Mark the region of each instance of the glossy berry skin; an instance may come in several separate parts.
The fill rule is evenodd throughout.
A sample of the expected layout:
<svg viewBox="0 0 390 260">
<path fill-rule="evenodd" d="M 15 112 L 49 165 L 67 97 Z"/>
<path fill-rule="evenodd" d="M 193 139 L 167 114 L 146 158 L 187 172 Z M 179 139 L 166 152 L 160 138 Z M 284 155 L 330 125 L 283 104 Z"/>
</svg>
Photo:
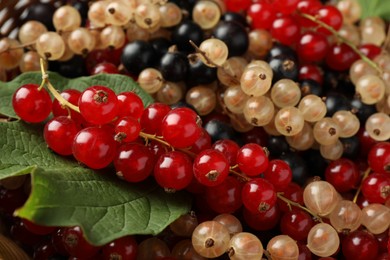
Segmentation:
<svg viewBox="0 0 390 260">
<path fill-rule="evenodd" d="M 119 147 L 116 155 L 114 159 L 114 165 L 118 176 L 124 179 L 129 182 L 139 182 L 146 179 L 152 172 L 154 167 L 155 159 L 153 153 L 149 149 L 149 148 L 141 144 L 135 143 L 124 143 Z"/>
<path fill-rule="evenodd" d="M 15 112 L 17 116 L 18 116 L 23 120 L 30 123 L 38 123 L 44 121 L 48 117 L 51 112 L 52 106 L 52 101 L 50 96 L 48 92 L 43 88 L 38 91 L 39 85 L 35 84 L 25 84 L 17 89 L 13 95 L 12 101 L 12 105 Z"/>
<path fill-rule="evenodd" d="M 135 239 L 131 236 L 124 236 L 109 243 L 102 247 L 102 260 L 119 259 L 121 259 L 136 260 L 137 256 L 138 249 L 138 245 Z"/>
<path fill-rule="evenodd" d="M 165 80 L 173 82 L 177 82 L 185 80 L 187 75 L 188 68 L 189 66 L 187 57 L 183 54 L 179 52 L 167 52 L 166 54 L 162 56 L 161 61 L 160 59 L 159 69 L 162 75 Z"/>
<path fill-rule="evenodd" d="M 314 32 L 306 32 L 300 36 L 297 46 L 297 53 L 300 59 L 309 62 L 315 62 L 320 61 L 324 58 L 327 53 L 329 46 L 327 38 L 322 34 Z"/>
<path fill-rule="evenodd" d="M 318 10 L 322 7 L 322 3 L 318 0 L 302 0 L 298 2 L 297 8 L 299 12 L 311 15 L 315 15 Z M 316 27 L 316 23 L 313 22 L 308 19 L 303 17 L 297 14 L 296 18 L 301 26 L 304 27 Z"/>
<path fill-rule="evenodd" d="M 238 150 L 240 149 L 239 145 L 235 142 L 231 140 L 227 139 L 217 140 L 213 145 L 212 148 L 219 151 L 223 153 L 228 160 L 230 165 L 230 166 L 234 166 L 236 163 L 236 159 Z"/>
<path fill-rule="evenodd" d="M 323 73 L 319 67 L 315 65 L 309 64 L 305 64 L 307 65 L 302 65 L 299 69 L 299 74 L 298 78 L 300 81 L 305 80 L 313 80 L 317 82 L 321 85 L 322 85 L 323 81 Z"/>
<path fill-rule="evenodd" d="M 261 146 L 253 143 L 245 145 L 241 147 L 237 153 L 236 161 L 240 170 L 244 173 L 249 176 L 256 176 L 262 173 L 267 169 L 268 165 L 268 158 Z"/>
<path fill-rule="evenodd" d="M 253 212 L 244 207 L 243 214 L 244 219 L 247 224 L 252 228 L 259 231 L 271 230 L 272 229 L 279 223 L 280 217 L 280 211 L 278 207 L 278 205 L 274 205 L 268 210 L 264 212 Z"/>
<path fill-rule="evenodd" d="M 330 46 L 327 54 L 325 60 L 326 64 L 332 69 L 338 71 L 343 71 L 349 69 L 353 63 L 357 60 L 359 56 L 348 46 L 347 45 L 342 43 L 343 44 L 334 44 Z"/>
<path fill-rule="evenodd" d="M 357 230 L 352 232 L 343 239 L 341 246 L 343 254 L 347 259 L 361 260 L 370 259 L 375 259 L 378 253 L 378 247 L 379 249 L 378 243 L 374 236 L 368 232 L 361 230 Z"/>
<path fill-rule="evenodd" d="M 65 108 L 64 109 L 56 98 L 53 102 L 52 108 L 52 112 L 55 117 L 62 116 L 68 116 L 70 111 L 70 117 L 79 125 L 83 124 L 85 120 L 83 118 L 80 113 L 76 112 L 76 111 Z M 81 96 L 81 92 L 75 89 L 67 89 L 60 93 L 61 96 L 66 100 L 72 104 L 76 106 L 78 106 L 79 97 Z"/>
<path fill-rule="evenodd" d="M 74 138 L 80 129 L 78 125 L 70 118 L 66 116 L 60 116 L 52 119 L 45 124 L 44 133 L 44 137 L 45 141 L 49 147 L 51 149 L 57 153 L 61 155 L 72 155 L 72 147 Z"/>
<path fill-rule="evenodd" d="M 192 145 L 190 151 L 196 154 L 197 154 L 206 149 L 210 149 L 211 147 L 211 138 L 207 131 L 203 128 L 201 128 L 202 133 L 195 143 Z"/>
<path fill-rule="evenodd" d="M 232 213 L 238 210 L 242 205 L 242 200 L 241 196 L 242 188 L 242 184 L 237 179 L 232 176 L 228 176 L 222 183 L 216 186 L 211 187 L 207 187 L 205 195 L 208 206 L 214 211 L 220 214 L 227 213 Z"/>
<path fill-rule="evenodd" d="M 366 178 L 362 181 L 362 190 L 361 188 L 362 193 L 370 202 L 371 203 L 378 203 L 383 204 L 389 197 L 390 199 L 390 177 L 388 174 L 372 173 Z"/>
<path fill-rule="evenodd" d="M 285 161 L 277 159 L 276 159 L 269 161 L 269 162 L 268 166 L 264 173 L 264 178 L 270 182 L 275 188 L 276 192 L 284 191 L 292 180 L 292 171 L 290 167 Z"/>
<path fill-rule="evenodd" d="M 300 1 L 301 0 L 278 0 L 273 2 L 277 11 L 283 14 L 290 14 L 294 12 L 297 8 L 298 4 Z"/>
<path fill-rule="evenodd" d="M 236 12 L 245 11 L 246 11 L 251 4 L 253 2 L 250 0 L 224 0 L 224 2 L 228 11 Z"/>
<path fill-rule="evenodd" d="M 375 144 L 370 150 L 368 156 L 368 162 L 370 167 L 374 172 L 381 173 L 385 173 L 389 174 L 390 172 L 390 143 L 388 142 L 380 142 L 382 143 Z"/>
<path fill-rule="evenodd" d="M 56 227 L 44 226 L 36 224 L 26 219 L 22 219 L 22 221 L 26 229 L 35 234 L 40 235 L 45 235 L 49 234 L 53 232 L 57 229 Z"/>
<path fill-rule="evenodd" d="M 266 1 L 262 1 L 260 2 L 254 3 L 248 8 L 247 13 L 247 18 L 250 22 L 251 28 L 254 29 L 270 29 L 274 20 L 275 20 L 276 16 L 276 14 L 273 7 L 271 3 L 269 3 Z"/>
<path fill-rule="evenodd" d="M 121 142 L 131 142 L 136 140 L 139 136 L 141 129 L 140 123 L 135 118 L 129 117 L 123 117 L 117 120 L 115 124 L 115 140 Z"/>
<path fill-rule="evenodd" d="M 317 11 L 317 18 L 321 21 L 330 26 L 337 31 L 340 29 L 343 23 L 343 18 L 341 12 L 334 6 L 330 5 L 326 5 L 322 7 Z M 331 32 L 323 27 L 320 27 L 316 30 L 320 33 L 323 33 L 329 35 L 331 34 Z"/>
<path fill-rule="evenodd" d="M 282 217 L 280 223 L 281 232 L 286 235 L 288 235 L 295 240 L 301 241 L 307 239 L 307 236 L 310 230 L 314 225 L 314 222 L 309 214 L 301 210 L 297 209 L 293 209 L 292 211 L 285 212 Z"/>
<path fill-rule="evenodd" d="M 65 248 L 69 255 L 73 257 L 84 258 L 88 259 L 96 255 L 98 252 L 100 248 L 92 245 L 85 239 L 82 230 L 77 226 L 73 227 L 71 227 L 63 228 L 63 231 L 62 242 Z"/>
<path fill-rule="evenodd" d="M 255 213 L 261 212 L 265 212 L 275 205 L 277 197 L 275 190 L 272 184 L 266 180 L 261 178 L 254 178 L 246 183 L 243 187 L 242 192 L 242 198 L 244 206 L 249 210 Z"/>
<path fill-rule="evenodd" d="M 159 185 L 167 190 L 181 190 L 187 187 L 191 183 L 193 176 L 192 168 L 192 164 L 191 160 L 188 155 L 178 151 L 170 151 L 160 156 L 157 161 L 154 168 L 154 176 L 156 180 Z"/>
<path fill-rule="evenodd" d="M 200 136 L 202 132 L 201 128 L 198 125 L 198 115 L 191 109 L 184 107 L 179 107 L 181 108 L 176 108 L 168 112 L 162 121 L 161 128 L 161 132 L 164 140 L 174 147 L 179 148 L 183 148 L 188 147 L 195 143 Z"/>
<path fill-rule="evenodd" d="M 173 30 L 172 35 L 172 40 L 173 44 L 177 45 L 179 51 L 182 51 L 186 53 L 193 52 L 194 50 L 193 46 L 189 43 L 190 40 L 194 42 L 197 46 L 199 46 L 203 40 L 204 36 L 204 33 L 201 27 L 196 23 L 190 20 L 184 20 Z"/>
<path fill-rule="evenodd" d="M 72 149 L 73 154 L 76 159 L 80 162 L 84 164 L 93 169 L 101 169 L 107 167 L 112 161 L 115 155 L 116 149 L 116 143 L 113 137 L 112 133 L 109 129 L 105 127 L 101 128 L 95 127 L 89 127 L 85 128 L 78 132 L 74 139 Z"/>
<path fill-rule="evenodd" d="M 304 205 L 303 196 L 303 189 L 297 184 L 293 182 L 291 182 L 283 192 L 283 196 L 286 198 L 287 198 L 292 201 L 299 203 L 300 205 Z M 279 199 L 278 201 L 278 205 L 281 211 L 284 212 L 288 212 L 289 210 L 288 204 Z M 294 206 L 291 207 L 294 209 Z"/>
<path fill-rule="evenodd" d="M 103 74 L 101 73 L 110 74 L 119 74 L 119 70 L 118 69 L 114 64 L 106 62 L 105 62 L 97 64 L 93 69 L 92 68 L 91 75 Z"/>
<path fill-rule="evenodd" d="M 211 149 L 207 149 L 198 154 L 195 158 L 193 164 L 193 172 L 196 179 L 202 184 L 206 186 L 215 186 L 221 184 L 225 180 L 228 175 L 229 171 L 229 163 L 225 156 L 220 152 L 216 150 Z"/>
<path fill-rule="evenodd" d="M 276 18 L 273 22 L 271 28 L 271 33 L 273 37 L 281 43 L 286 45 L 290 45 L 296 43 L 299 39 L 300 31 L 300 27 L 297 21 L 290 15 L 286 16 L 284 16 Z"/>
<path fill-rule="evenodd" d="M 346 158 L 342 158 L 331 162 L 327 167 L 325 171 L 325 180 L 332 184 L 338 192 L 347 192 L 355 188 L 358 184 L 360 177 L 360 172 L 358 166 L 354 162 Z"/>
<path fill-rule="evenodd" d="M 129 91 L 127 92 L 123 92 L 121 93 L 117 96 L 118 100 L 118 117 L 129 116 L 134 117 L 132 118 L 138 119 L 140 118 L 144 110 L 144 108 L 142 100 L 136 93 Z"/>
<path fill-rule="evenodd" d="M 152 66 L 153 63 L 156 56 L 156 52 L 151 44 L 145 41 L 137 40 L 127 44 L 124 48 L 121 57 L 121 61 L 124 66 L 128 72 L 134 75 L 138 75 L 141 71 L 148 67 Z"/>
<path fill-rule="evenodd" d="M 149 134 L 156 134 L 159 136 L 163 135 L 161 131 L 162 121 L 171 109 L 168 105 L 160 103 L 154 103 L 145 108 L 140 118 L 141 130 Z"/>
<path fill-rule="evenodd" d="M 93 86 L 86 89 L 81 95 L 79 99 L 79 106 L 80 112 L 83 117 L 88 123 L 98 125 L 106 124 L 112 121 L 118 114 L 118 100 L 116 95 L 114 91 L 107 87 L 103 86 Z"/>
<path fill-rule="evenodd" d="M 378 55 L 380 54 L 382 50 L 379 46 L 372 44 L 362 44 L 364 45 L 360 45 L 358 48 L 362 53 L 368 57 L 368 58 L 373 59 Z"/>
<path fill-rule="evenodd" d="M 240 56 L 244 54 L 247 50 L 249 46 L 249 40 L 248 35 L 245 28 L 239 24 L 234 22 L 221 22 L 213 29 L 213 36 L 218 39 L 222 41 L 227 45 L 229 52 L 229 57 L 236 56 Z"/>
</svg>

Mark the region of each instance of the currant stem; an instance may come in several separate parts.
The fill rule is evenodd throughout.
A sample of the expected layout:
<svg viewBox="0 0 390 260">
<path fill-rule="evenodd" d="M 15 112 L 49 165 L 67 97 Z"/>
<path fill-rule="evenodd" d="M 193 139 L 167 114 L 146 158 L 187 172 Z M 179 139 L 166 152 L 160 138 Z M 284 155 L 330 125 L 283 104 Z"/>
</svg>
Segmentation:
<svg viewBox="0 0 390 260">
<path fill-rule="evenodd" d="M 364 61 L 370 66 L 379 72 L 379 74 L 382 74 L 382 69 L 374 62 L 370 59 L 357 48 L 354 44 L 344 37 L 339 34 L 334 28 L 323 22 L 319 20 L 314 16 L 304 13 L 299 13 L 299 15 L 309 20 L 314 22 L 320 26 L 328 30 L 329 31 L 343 43 L 347 45 Z"/>
<path fill-rule="evenodd" d="M 364 175 L 363 175 L 361 183 L 358 188 L 352 201 L 356 204 L 358 197 L 361 191 L 362 186 L 362 182 L 363 182 L 365 178 L 367 178 L 369 174 L 371 171 L 371 170 L 369 167 L 364 173 Z"/>
<path fill-rule="evenodd" d="M 44 66 L 44 62 L 45 62 L 41 57 L 40 62 L 40 64 L 42 76 L 42 82 L 39 88 L 40 89 L 45 85 L 46 85 L 48 89 L 55 98 L 60 102 L 61 106 L 66 107 L 80 113 L 79 107 L 72 104 L 63 98 L 53 86 L 50 82 L 48 78 L 48 74 L 46 72 Z"/>
<path fill-rule="evenodd" d="M 291 205 L 299 208 L 305 211 L 314 217 L 314 219 L 322 223 L 323 222 L 321 218 L 321 217 L 314 213 L 312 211 L 296 202 L 293 201 L 283 196 L 283 192 L 278 192 L 277 195 L 277 197 L 286 203 L 291 211 Z"/>
<path fill-rule="evenodd" d="M 234 170 L 235 166 L 233 166 L 229 168 L 229 172 L 244 180 L 245 181 L 249 181 L 252 179 L 246 176 L 241 173 Z"/>
<path fill-rule="evenodd" d="M 167 142 L 160 138 L 155 135 L 149 134 L 142 132 L 140 132 L 139 135 L 141 137 L 146 141 L 151 140 L 153 140 L 162 144 L 165 146 L 169 147 L 173 152 L 175 149 L 174 147 Z"/>
<path fill-rule="evenodd" d="M 11 48 L 11 46 L 6 49 L 2 51 L 0 51 L 0 55 L 1 54 L 5 52 L 13 50 L 18 49 L 29 47 L 33 45 L 34 43 L 35 45 L 35 41 L 33 42 L 27 43 L 15 46 L 12 46 Z"/>
</svg>

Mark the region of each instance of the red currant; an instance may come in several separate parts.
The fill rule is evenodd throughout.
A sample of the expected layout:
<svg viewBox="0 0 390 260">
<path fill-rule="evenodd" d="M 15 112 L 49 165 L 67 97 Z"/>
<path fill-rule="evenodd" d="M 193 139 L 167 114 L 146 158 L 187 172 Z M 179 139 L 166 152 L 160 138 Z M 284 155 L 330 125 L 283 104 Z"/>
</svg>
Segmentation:
<svg viewBox="0 0 390 260">
<path fill-rule="evenodd" d="M 55 117 L 62 116 L 69 116 L 69 112 L 70 113 L 70 117 L 79 125 L 81 125 L 85 123 L 85 121 L 81 115 L 81 114 L 73 110 L 68 109 L 61 106 L 60 102 L 56 99 L 53 102 L 52 108 L 52 112 Z M 77 90 L 73 89 L 67 89 L 60 93 L 61 97 L 63 98 L 70 103 L 76 106 L 78 106 L 78 102 L 81 95 L 81 92 Z"/>
<path fill-rule="evenodd" d="M 136 119 L 140 118 L 144 110 L 144 106 L 142 100 L 136 93 L 128 91 L 130 92 L 123 92 L 121 93 L 117 96 L 118 100 L 118 111 L 119 109 L 118 116 L 121 117 L 126 116 L 130 116 Z"/>
<path fill-rule="evenodd" d="M 342 241 L 342 246 L 341 246 L 343 254 L 347 259 L 361 260 L 372 259 L 376 259 L 378 252 L 378 243 L 373 235 L 366 231 L 357 230 L 348 234 Z"/>
<path fill-rule="evenodd" d="M 276 191 L 284 191 L 288 186 L 292 179 L 292 171 L 290 167 L 285 161 L 277 159 L 275 159 L 270 161 L 268 166 L 265 172 L 264 173 L 264 178 L 270 182 L 275 188 Z"/>
<path fill-rule="evenodd" d="M 154 170 L 154 176 L 158 184 L 164 188 L 168 190 L 180 190 L 186 188 L 191 182 L 193 177 L 192 164 L 191 159 L 185 154 L 181 152 L 177 151 L 172 151 L 166 153 L 159 157 L 155 165 Z"/>
<path fill-rule="evenodd" d="M 90 74 L 93 75 L 102 74 L 100 73 L 115 74 L 119 74 L 119 70 L 118 69 L 114 64 L 106 62 L 105 62 L 97 64 L 95 67 L 94 66 Z"/>
<path fill-rule="evenodd" d="M 243 187 L 242 192 L 242 198 L 244 206 L 249 210 L 255 213 L 258 212 L 264 212 L 268 210 L 275 205 L 277 198 L 275 190 L 272 184 L 266 180 L 261 178 L 254 178 L 246 183 Z"/>
<path fill-rule="evenodd" d="M 129 117 L 121 117 L 115 124 L 115 140 L 119 142 L 132 142 L 136 140 L 139 136 L 141 129 L 140 123 L 135 118 Z"/>
<path fill-rule="evenodd" d="M 53 232 L 57 229 L 56 227 L 44 226 L 36 224 L 26 219 L 22 219 L 22 221 L 26 229 L 35 234 L 40 235 L 45 235 L 49 234 Z"/>
<path fill-rule="evenodd" d="M 62 243 L 67 251 L 71 256 L 81 258 L 85 258 L 87 259 L 92 257 L 96 255 L 98 252 L 100 248 L 92 245 L 85 239 L 82 230 L 77 226 L 73 227 L 68 227 L 63 229 Z"/>
<path fill-rule="evenodd" d="M 291 182 L 283 192 L 283 196 L 288 199 L 292 201 L 301 204 L 299 205 L 304 205 L 303 196 L 303 189 L 297 184 L 293 182 Z M 290 211 L 289 210 L 287 203 L 279 199 L 278 202 L 279 207 L 281 211 L 286 212 Z"/>
<path fill-rule="evenodd" d="M 335 6 L 329 5 L 325 5 L 318 10 L 317 13 L 318 20 L 319 20 L 333 28 L 334 30 L 338 31 L 341 27 L 343 23 L 343 18 L 341 13 Z M 331 34 L 331 32 L 323 27 L 320 27 L 316 30 L 320 33 L 323 33 L 329 35 Z"/>
<path fill-rule="evenodd" d="M 329 46 L 327 38 L 322 34 L 314 32 L 307 32 L 302 34 L 298 42 L 297 47 L 297 51 L 298 57 L 305 61 L 314 62 L 320 61 L 326 56 Z"/>
<path fill-rule="evenodd" d="M 66 116 L 60 116 L 52 119 L 46 123 L 44 130 L 44 137 L 45 141 L 49 147 L 51 149 L 57 153 L 61 155 L 72 155 L 72 149 L 73 141 L 76 135 L 80 131 L 79 126 L 75 122 L 75 121 L 70 118 Z"/>
<path fill-rule="evenodd" d="M 268 210 L 264 212 L 253 212 L 245 208 L 244 208 L 243 212 L 243 216 L 246 223 L 252 228 L 259 231 L 271 230 L 272 229 L 279 223 L 280 217 L 280 211 L 278 207 L 278 205 L 274 205 Z"/>
<path fill-rule="evenodd" d="M 121 238 L 120 238 L 113 241 L 105 245 L 102 249 L 102 260 L 122 259 L 133 260 L 137 260 L 138 245 L 134 238 L 131 236 L 126 236 Z"/>
<path fill-rule="evenodd" d="M 322 7 L 322 3 L 320 1 L 316 0 L 300 0 L 297 6 L 297 9 L 299 12 L 311 15 L 315 15 L 320 8 Z M 312 21 L 308 19 L 298 15 L 296 17 L 302 27 L 315 27 L 318 25 Z"/>
<path fill-rule="evenodd" d="M 323 81 L 323 73 L 319 67 L 315 65 L 309 64 L 305 64 L 307 65 L 302 65 L 299 70 L 299 80 L 311 79 L 317 82 L 321 85 L 322 85 Z"/>
<path fill-rule="evenodd" d="M 211 187 L 207 187 L 205 195 L 207 203 L 212 210 L 220 214 L 227 213 L 232 213 L 238 210 L 242 205 L 242 200 L 241 196 L 242 188 L 242 183 L 232 176 L 228 176 L 222 183 L 216 186 Z"/>
<path fill-rule="evenodd" d="M 281 219 L 280 223 L 280 227 L 283 234 L 288 235 L 295 240 L 300 240 L 298 241 L 306 240 L 310 229 L 314 226 L 314 222 L 309 214 L 301 210 L 297 209 L 293 209 L 292 211 L 285 212 Z"/>
<path fill-rule="evenodd" d="M 196 154 L 197 154 L 206 149 L 210 149 L 211 147 L 211 137 L 208 133 L 204 128 L 201 128 L 201 134 L 200 136 L 191 147 L 190 151 Z"/>
<path fill-rule="evenodd" d="M 17 116 L 18 116 L 23 120 L 30 123 L 38 123 L 44 121 L 48 117 L 51 112 L 52 108 L 52 101 L 50 96 L 48 92 L 43 88 L 39 90 L 39 85 L 35 84 L 25 84 L 17 89 L 13 95 L 12 102 L 13 108 Z"/>
<path fill-rule="evenodd" d="M 299 0 L 274 0 L 273 3 L 277 11 L 283 14 L 290 14 L 296 11 L 298 4 L 301 1 Z"/>
<path fill-rule="evenodd" d="M 240 170 L 244 173 L 249 176 L 256 176 L 261 174 L 267 169 L 268 165 L 268 158 L 262 147 L 257 144 L 251 143 L 245 145 L 241 147 L 237 153 L 236 161 Z"/>
<path fill-rule="evenodd" d="M 287 45 L 291 45 L 297 42 L 300 36 L 300 27 L 297 21 L 290 15 L 285 15 L 287 16 L 282 16 L 275 19 L 272 24 L 271 29 L 271 33 L 273 37 L 281 43 Z"/>
<path fill-rule="evenodd" d="M 260 2 L 254 3 L 248 8 L 247 13 L 248 20 L 250 21 L 251 27 L 253 29 L 270 29 L 274 20 L 275 20 L 276 16 L 276 14 L 273 8 L 272 4 L 265 2 L 267 1 L 262 1 Z"/>
<path fill-rule="evenodd" d="M 116 143 L 111 133 L 108 128 L 90 127 L 82 130 L 78 132 L 74 139 L 72 149 L 73 154 L 76 159 L 89 167 L 93 169 L 100 169 L 108 166 L 112 161 L 115 155 L 116 149 Z"/>
<path fill-rule="evenodd" d="M 196 156 L 194 160 L 193 167 L 193 172 L 196 179 L 202 184 L 206 186 L 215 186 L 221 184 L 225 180 L 228 175 L 229 171 L 229 163 L 225 156 L 221 152 L 212 149 L 208 149 L 203 151 Z"/>
<path fill-rule="evenodd" d="M 179 107 L 181 108 L 176 108 L 168 112 L 162 121 L 161 129 L 163 138 L 170 144 L 174 147 L 179 148 L 183 148 L 188 147 L 194 144 L 198 139 L 201 135 L 202 131 L 198 124 L 198 115 L 191 109 L 184 107 Z"/>
<path fill-rule="evenodd" d="M 145 146 L 141 144 L 135 143 L 123 143 L 118 149 L 118 151 L 114 161 L 115 168 L 119 177 L 123 178 L 127 181 L 132 182 L 139 182 L 145 180 L 152 172 L 154 167 L 155 159 L 153 153 Z"/>
<path fill-rule="evenodd" d="M 114 91 L 104 86 L 93 86 L 86 89 L 81 95 L 79 99 L 79 106 L 80 112 L 86 121 L 92 124 L 99 125 L 106 124 L 114 120 L 114 119 L 118 114 L 119 103 L 116 95 Z"/>
<path fill-rule="evenodd" d="M 370 150 L 368 156 L 368 162 L 370 167 L 374 172 L 381 173 L 390 173 L 390 143 L 388 142 L 380 142 L 382 143 L 375 144 Z"/>
<path fill-rule="evenodd" d="M 245 11 L 246 11 L 251 4 L 253 2 L 250 0 L 224 0 L 224 2 L 228 11 L 236 12 Z"/>
<path fill-rule="evenodd" d="M 171 109 L 168 105 L 160 103 L 154 103 L 145 108 L 145 109 L 142 114 L 140 120 L 141 128 L 145 132 L 151 134 L 156 134 L 160 136 L 161 136 L 161 131 L 162 121 L 167 114 Z"/>
<path fill-rule="evenodd" d="M 5 188 L 0 185 L 0 212 L 6 213 L 7 214 L 12 215 L 16 209 L 22 206 L 25 202 L 27 198 L 27 196 L 24 191 L 22 186 L 19 188 L 14 190 L 10 190 Z"/>
<path fill-rule="evenodd" d="M 212 148 L 219 151 L 223 153 L 228 160 L 230 165 L 233 166 L 237 163 L 236 162 L 237 153 L 240 148 L 237 143 L 231 140 L 227 139 L 217 140 L 213 145 Z"/>
<path fill-rule="evenodd" d="M 334 44 L 330 47 L 325 59 L 326 63 L 331 69 L 339 71 L 343 71 L 349 69 L 351 66 L 359 57 L 349 46 L 343 43 L 341 44 Z"/>
<path fill-rule="evenodd" d="M 354 162 L 346 158 L 342 158 L 331 162 L 327 167 L 325 171 L 325 178 L 329 183 L 333 185 L 338 192 L 347 192 L 357 187 L 360 177 L 360 172 L 357 166 Z"/>
<path fill-rule="evenodd" d="M 371 202 L 369 203 L 378 203 L 383 204 L 389 197 L 390 199 L 390 176 L 387 174 L 386 174 L 375 173 L 371 174 L 366 178 L 362 181 L 362 189 L 361 189 L 364 196 L 365 197 Z"/>
<path fill-rule="evenodd" d="M 373 59 L 382 52 L 382 50 L 379 46 L 372 44 L 364 44 L 360 46 L 359 45 L 359 50 L 370 59 Z"/>
</svg>

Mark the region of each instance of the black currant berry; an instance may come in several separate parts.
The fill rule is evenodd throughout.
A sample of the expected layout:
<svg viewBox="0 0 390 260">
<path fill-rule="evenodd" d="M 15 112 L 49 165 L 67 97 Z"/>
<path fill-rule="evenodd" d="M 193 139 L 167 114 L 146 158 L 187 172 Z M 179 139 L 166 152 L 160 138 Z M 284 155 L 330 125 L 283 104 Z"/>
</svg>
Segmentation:
<svg viewBox="0 0 390 260">
<path fill-rule="evenodd" d="M 345 138 L 340 138 L 340 140 L 343 145 L 344 150 L 343 151 L 342 157 L 348 158 L 353 160 L 357 158 L 359 156 L 360 146 L 360 141 L 358 136 L 351 136 L 353 137 Z"/>
<path fill-rule="evenodd" d="M 279 157 L 280 155 L 289 151 L 289 146 L 284 136 L 270 136 L 268 140 L 268 144 L 267 147 L 272 157 Z"/>
<path fill-rule="evenodd" d="M 185 80 L 187 75 L 188 67 L 188 61 L 187 57 L 183 54 L 179 52 L 167 52 L 166 54 L 161 57 L 159 68 L 162 75 L 165 80 L 173 82 L 177 82 Z"/>
<path fill-rule="evenodd" d="M 376 107 L 375 105 L 370 105 L 364 104 L 359 98 L 355 98 L 351 100 L 352 111 L 355 113 L 359 120 L 361 124 L 364 124 L 368 118 L 368 117 L 377 112 Z"/>
<path fill-rule="evenodd" d="M 147 42 L 141 40 L 137 40 L 133 42 L 126 45 L 123 50 L 121 58 L 122 63 L 128 72 L 132 74 L 137 75 L 144 69 L 148 67 L 151 67 L 156 57 L 156 53 L 152 45 Z"/>
<path fill-rule="evenodd" d="M 276 57 L 281 56 L 291 59 L 295 61 L 297 60 L 297 55 L 295 51 L 290 47 L 279 43 L 276 43 L 270 50 L 267 57 L 267 60 L 270 60 Z"/>
<path fill-rule="evenodd" d="M 212 142 L 216 142 L 218 140 L 224 139 L 228 139 L 235 140 L 237 136 L 236 132 L 231 125 L 216 119 L 213 119 L 209 121 L 203 126 L 210 136 L 212 140 Z"/>
<path fill-rule="evenodd" d="M 273 76 L 273 82 L 275 82 L 281 79 L 290 79 L 294 81 L 297 81 L 299 72 L 298 64 L 296 60 L 290 58 L 287 56 L 281 55 L 270 59 L 268 62 L 273 71 L 274 75 Z"/>
<path fill-rule="evenodd" d="M 200 46 L 198 45 L 203 41 L 204 37 L 204 35 L 203 31 L 200 26 L 192 21 L 186 20 L 188 21 L 183 21 L 181 24 L 176 27 L 172 33 L 172 38 L 171 36 L 172 43 L 176 45 L 179 51 L 182 51 L 188 53 L 194 52 L 193 46 L 188 42 L 193 41 L 196 45 Z"/>
<path fill-rule="evenodd" d="M 162 37 L 158 37 L 151 40 L 148 42 L 151 44 L 155 51 L 157 55 L 156 57 L 156 61 L 159 61 L 164 54 L 168 52 L 169 48 L 173 45 L 171 41 L 167 39 Z"/>
<path fill-rule="evenodd" d="M 55 8 L 53 4 L 49 3 L 42 3 L 38 2 L 38 3 L 33 4 L 27 8 L 27 14 L 24 20 L 27 22 L 33 20 L 38 21 L 45 25 L 49 31 L 55 31 L 55 29 L 52 20 L 53 15 L 56 9 Z"/>
<path fill-rule="evenodd" d="M 186 82 L 188 86 L 194 86 L 203 84 L 207 84 L 211 83 L 217 79 L 217 69 L 205 65 L 200 59 L 196 59 L 195 61 L 190 61 L 189 64 L 189 68 L 187 77 Z"/>
<path fill-rule="evenodd" d="M 323 91 L 322 87 L 317 81 L 310 79 L 307 79 L 300 81 L 299 85 L 301 90 L 302 96 L 305 96 L 311 94 L 318 96 L 322 96 L 323 95 Z"/>
<path fill-rule="evenodd" d="M 221 17 L 221 21 L 230 22 L 235 22 L 239 24 L 244 27 L 247 27 L 248 25 L 248 24 L 246 20 L 245 16 L 242 15 L 238 13 L 232 12 L 227 12 Z"/>
<path fill-rule="evenodd" d="M 336 112 L 340 110 L 347 110 L 347 111 L 351 110 L 351 105 L 349 99 L 345 96 L 339 93 L 335 92 L 331 92 L 327 94 L 325 102 L 327 109 L 327 111 L 326 116 L 330 117 Z"/>
<path fill-rule="evenodd" d="M 62 76 L 70 78 L 74 78 L 83 76 L 87 76 L 88 74 L 83 57 L 79 55 L 75 55 L 70 59 L 71 60 L 58 62 L 59 61 L 53 61 L 49 62 L 49 64 L 50 70 L 55 71 L 62 75 Z"/>
<path fill-rule="evenodd" d="M 213 29 L 213 36 L 218 39 L 222 40 L 227 46 L 229 51 L 229 57 L 236 56 L 240 56 L 244 54 L 247 50 L 249 46 L 249 41 L 248 34 L 244 27 L 239 24 L 235 22 L 221 22 Z"/>
<path fill-rule="evenodd" d="M 288 164 L 292 170 L 293 177 L 293 181 L 300 185 L 304 185 L 305 182 L 309 176 L 308 172 L 308 168 L 305 161 L 300 155 L 295 152 L 289 152 L 282 154 L 279 159 L 284 161 Z"/>
</svg>

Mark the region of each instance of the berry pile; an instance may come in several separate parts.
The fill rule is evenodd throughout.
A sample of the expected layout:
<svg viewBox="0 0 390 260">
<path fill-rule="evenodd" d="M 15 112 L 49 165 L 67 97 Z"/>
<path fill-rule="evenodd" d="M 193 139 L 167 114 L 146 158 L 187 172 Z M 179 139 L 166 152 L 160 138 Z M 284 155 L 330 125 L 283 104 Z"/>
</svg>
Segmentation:
<svg viewBox="0 0 390 260">
<path fill-rule="evenodd" d="M 37 259 L 69 257 L 73 259 L 260 259 L 264 256 L 271 259 L 389 259 L 390 251 L 390 58 L 386 36 L 386 23 L 377 16 L 360 20 L 360 7 L 355 0 L 343 0 L 334 5 L 316 0 L 232 0 L 150 1 L 73 1 L 54 10 L 50 4 L 39 3 L 30 7 L 27 17 L 35 17 L 20 27 L 17 40 L 6 38 L 0 39 L 0 79 L 11 79 L 13 73 L 42 70 L 42 85 L 26 84 L 15 90 L 12 101 L 15 114 L 27 123 L 45 123 L 43 135 L 48 147 L 58 155 L 72 157 L 86 167 L 97 170 L 104 169 L 131 184 L 153 178 L 167 193 L 185 190 L 194 196 L 193 210 L 175 221 L 162 233 L 154 237 L 126 236 L 100 247 L 91 245 L 84 237 L 79 226 L 59 228 L 40 226 L 25 219 L 12 218 L 10 234 Z M 123 74 L 135 79 L 141 88 L 155 99 L 155 103 L 145 107 L 141 98 L 131 91 L 116 93 L 109 86 L 93 85 L 81 92 L 70 88 L 58 94 L 46 73 L 47 69 L 72 77 L 102 73 Z M 26 201 L 26 176 L 18 176 L 0 181 L 0 212 L 8 216 Z M 38 9 L 53 19 L 49 21 L 34 14 Z"/>
</svg>

